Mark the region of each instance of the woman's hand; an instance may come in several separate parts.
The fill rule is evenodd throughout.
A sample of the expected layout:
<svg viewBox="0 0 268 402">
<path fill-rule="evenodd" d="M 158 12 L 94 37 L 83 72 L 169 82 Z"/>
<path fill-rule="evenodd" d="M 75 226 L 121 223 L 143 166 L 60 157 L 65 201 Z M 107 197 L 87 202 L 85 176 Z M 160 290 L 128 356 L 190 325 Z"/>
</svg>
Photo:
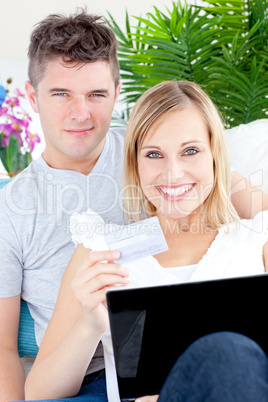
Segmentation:
<svg viewBox="0 0 268 402">
<path fill-rule="evenodd" d="M 127 285 L 128 271 L 112 261 L 119 258 L 119 254 L 111 251 L 97 252 L 91 252 L 81 244 L 76 249 L 64 273 L 55 308 L 41 345 L 33 367 L 27 378 L 25 394 L 28 400 L 47 399 L 58 399 L 75 396 L 79 391 L 88 366 L 95 353 L 98 344 L 103 334 L 108 327 L 108 315 L 105 304 L 106 291 Z"/>
<path fill-rule="evenodd" d="M 120 253 L 116 251 L 108 251 L 96 252 L 89 252 L 87 256 L 77 270 L 76 274 L 71 284 L 75 295 L 81 306 L 83 317 L 86 323 L 91 328 L 100 333 L 104 333 L 107 329 L 109 324 L 106 303 L 106 294 L 108 290 L 118 289 L 118 287 L 126 286 L 129 282 L 128 276 L 130 271 L 118 264 L 112 262 L 120 257 Z"/>
<path fill-rule="evenodd" d="M 159 396 L 160 395 L 154 395 L 150 396 L 147 396 L 141 397 L 135 400 L 137 401 L 134 402 L 156 402 L 158 400 Z"/>
</svg>

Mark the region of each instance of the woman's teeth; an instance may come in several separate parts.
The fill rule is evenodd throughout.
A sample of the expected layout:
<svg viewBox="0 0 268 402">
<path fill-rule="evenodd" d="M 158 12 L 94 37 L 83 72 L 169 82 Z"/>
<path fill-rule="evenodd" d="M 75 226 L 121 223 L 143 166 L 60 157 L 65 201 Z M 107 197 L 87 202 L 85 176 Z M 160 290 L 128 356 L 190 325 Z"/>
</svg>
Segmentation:
<svg viewBox="0 0 268 402">
<path fill-rule="evenodd" d="M 184 185 L 186 186 L 182 186 L 175 188 L 165 187 L 163 188 L 159 186 L 159 187 L 163 193 L 167 194 L 171 196 L 179 196 L 186 192 L 188 192 L 192 187 L 192 185 Z"/>
</svg>

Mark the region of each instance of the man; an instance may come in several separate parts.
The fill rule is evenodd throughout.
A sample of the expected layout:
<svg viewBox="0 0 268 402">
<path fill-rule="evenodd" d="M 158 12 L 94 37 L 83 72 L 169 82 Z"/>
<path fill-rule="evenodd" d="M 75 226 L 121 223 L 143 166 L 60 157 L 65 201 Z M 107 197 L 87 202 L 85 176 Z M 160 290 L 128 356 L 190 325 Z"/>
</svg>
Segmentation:
<svg viewBox="0 0 268 402">
<path fill-rule="evenodd" d="M 24 399 L 24 373 L 17 350 L 17 338 L 21 297 L 25 300 L 35 321 L 35 336 L 39 347 L 55 305 L 62 276 L 74 250 L 69 228 L 69 217 L 74 212 L 86 212 L 90 207 L 103 217 L 106 222 L 122 223 L 121 181 L 123 146 L 123 132 L 109 129 L 112 111 L 120 91 L 119 68 L 116 52 L 117 43 L 113 33 L 100 18 L 88 15 L 83 11 L 73 16 L 67 17 L 51 15 L 37 25 L 32 34 L 29 49 L 29 80 L 25 86 L 33 110 L 39 113 L 46 143 L 45 152 L 0 192 L 0 230 L 1 234 L 0 255 L 0 401 Z M 100 346 L 95 353 L 93 370 L 97 371 L 104 367 L 102 350 Z M 240 203 L 241 192 L 237 191 L 244 183 L 239 175 L 234 179 L 237 183 L 235 203 L 243 209 L 247 204 L 246 200 Z M 82 234 L 85 230 L 84 223 L 75 229 Z"/>
<path fill-rule="evenodd" d="M 91 207 L 100 213 L 106 221 L 123 223 L 120 198 L 122 163 L 123 132 L 109 130 L 112 112 L 120 91 L 119 74 L 119 66 L 117 58 L 117 42 L 114 34 L 99 17 L 88 15 L 83 11 L 68 18 L 56 15 L 49 16 L 34 29 L 29 48 L 29 80 L 26 84 L 26 91 L 33 110 L 39 113 L 46 143 L 46 147 L 42 156 L 34 162 L 1 191 L 0 198 L 1 207 L 0 284 L 0 401 L 24 399 L 24 372 L 17 352 L 17 335 L 20 310 L 20 297 L 27 301 L 31 314 L 35 320 L 35 332 L 37 344 L 40 344 L 54 307 L 63 272 L 74 250 L 69 229 L 69 217 L 74 211 L 81 212 Z M 101 350 L 96 352 L 96 364 L 99 368 L 103 367 L 103 359 Z M 82 226 L 78 230 L 84 231 Z"/>
</svg>

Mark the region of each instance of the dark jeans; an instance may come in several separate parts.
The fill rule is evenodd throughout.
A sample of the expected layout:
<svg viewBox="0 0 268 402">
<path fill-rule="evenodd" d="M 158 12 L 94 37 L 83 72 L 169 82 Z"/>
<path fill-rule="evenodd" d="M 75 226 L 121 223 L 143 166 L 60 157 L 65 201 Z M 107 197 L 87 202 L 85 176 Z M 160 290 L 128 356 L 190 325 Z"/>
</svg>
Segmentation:
<svg viewBox="0 0 268 402">
<path fill-rule="evenodd" d="M 108 402 L 107 395 L 106 384 L 105 371 L 104 369 L 96 373 L 86 376 L 83 382 L 79 393 L 76 397 L 67 399 L 66 397 L 66 401 L 70 401 L 73 399 L 78 402 L 88 401 L 93 402 Z M 88 398 L 90 394 L 90 399 Z"/>
<path fill-rule="evenodd" d="M 105 370 L 102 370 L 95 373 L 88 375 L 85 377 L 80 390 L 77 396 L 69 398 L 53 399 L 49 399 L 51 400 L 45 399 L 41 401 L 45 402 L 74 402 L 108 402 L 107 395 L 106 387 Z"/>
<path fill-rule="evenodd" d="M 268 402 L 268 358 L 261 348 L 252 340 L 242 335 L 228 332 L 222 332 L 209 335 L 199 339 L 188 348 L 178 359 L 163 385 L 158 402 Z M 79 393 L 76 397 L 54 400 L 52 401 L 85 402 L 107 402 L 105 375 L 104 370 L 86 377 Z"/>
<path fill-rule="evenodd" d="M 202 338 L 191 345 L 177 361 L 166 380 L 160 394 L 158 402 L 258 402 L 268 402 L 268 360 L 266 355 L 258 345 L 250 339 L 242 335 L 234 333 L 223 332 L 209 335 Z"/>
</svg>

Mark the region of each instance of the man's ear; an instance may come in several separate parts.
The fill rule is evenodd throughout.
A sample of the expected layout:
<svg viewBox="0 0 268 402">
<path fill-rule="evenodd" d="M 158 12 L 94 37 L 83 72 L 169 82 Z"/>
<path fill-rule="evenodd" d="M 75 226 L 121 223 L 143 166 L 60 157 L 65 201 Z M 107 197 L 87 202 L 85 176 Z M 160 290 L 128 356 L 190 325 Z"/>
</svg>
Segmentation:
<svg viewBox="0 0 268 402">
<path fill-rule="evenodd" d="M 115 97 L 114 106 L 116 102 L 120 93 L 121 88 L 122 84 L 123 83 L 119 82 L 115 92 Z"/>
<path fill-rule="evenodd" d="M 25 86 L 25 90 L 27 94 L 29 101 L 34 112 L 39 113 L 38 109 L 36 93 L 34 88 L 30 82 L 31 81 L 26 81 Z"/>
</svg>

